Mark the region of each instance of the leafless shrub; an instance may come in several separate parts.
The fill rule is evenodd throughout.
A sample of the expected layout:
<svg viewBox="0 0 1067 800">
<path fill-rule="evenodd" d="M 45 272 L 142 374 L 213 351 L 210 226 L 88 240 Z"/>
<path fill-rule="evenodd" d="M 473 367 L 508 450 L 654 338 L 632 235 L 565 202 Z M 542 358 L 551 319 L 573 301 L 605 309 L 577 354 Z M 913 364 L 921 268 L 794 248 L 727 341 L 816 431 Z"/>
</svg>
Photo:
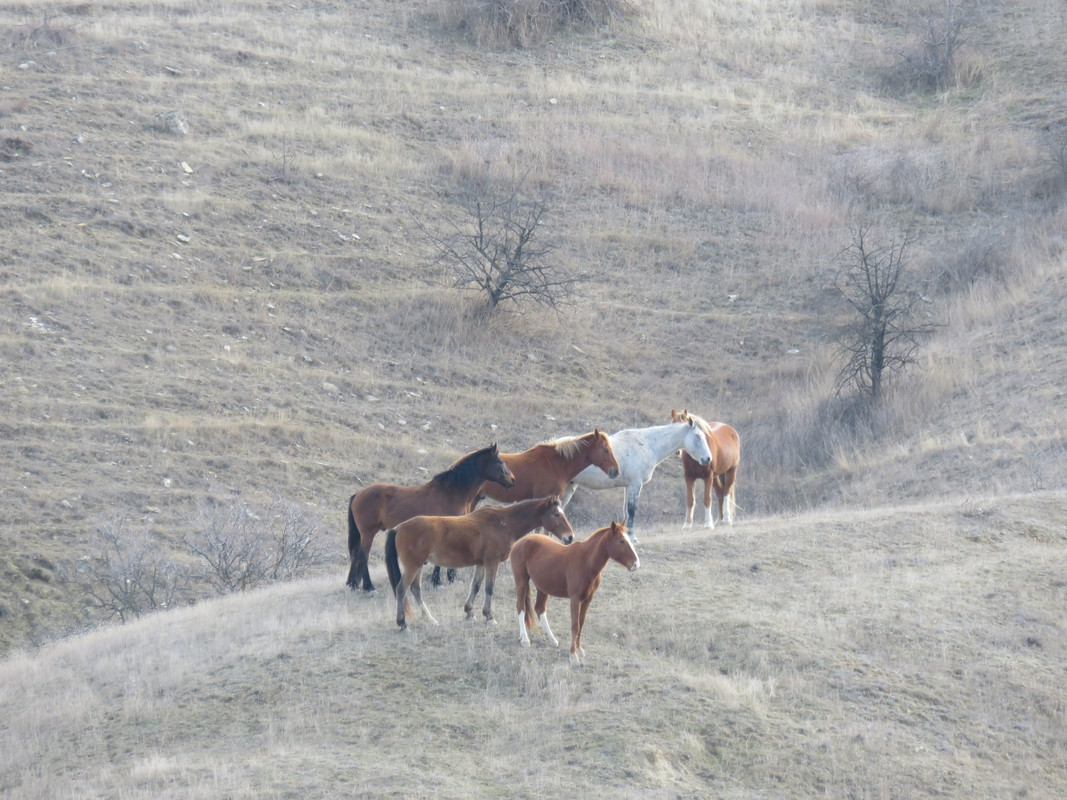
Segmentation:
<svg viewBox="0 0 1067 800">
<path fill-rule="evenodd" d="M 968 230 L 961 241 L 947 243 L 944 255 L 936 262 L 933 283 L 937 290 L 944 292 L 959 291 L 983 279 L 1004 280 L 1012 265 L 1013 236 L 1001 230 L 989 228 L 982 230 Z"/>
<path fill-rule="evenodd" d="M 960 49 L 967 42 L 964 33 L 971 20 L 971 13 L 962 0 L 945 0 L 940 8 L 931 7 L 919 27 L 918 40 L 913 46 L 901 53 L 891 72 L 891 81 L 907 88 L 923 91 L 936 91 L 959 85 L 962 74 L 959 56 Z"/>
<path fill-rule="evenodd" d="M 629 0 L 445 0 L 438 16 L 446 26 L 466 31 L 481 45 L 526 47 L 543 41 L 553 32 L 565 26 L 583 26 L 604 24 L 633 11 L 636 5 Z"/>
<path fill-rule="evenodd" d="M 844 357 L 836 384 L 837 395 L 851 385 L 873 400 L 880 399 L 885 372 L 902 371 L 916 360 L 920 337 L 929 332 L 933 326 L 915 321 L 912 311 L 924 295 L 906 282 L 905 270 L 908 249 L 913 240 L 907 233 L 900 242 L 878 245 L 869 241 L 870 226 L 856 226 L 851 229 L 852 243 L 840 253 L 844 263 L 834 282 L 835 287 L 854 313 L 851 320 L 839 333 L 836 341 Z"/>
<path fill-rule="evenodd" d="M 95 557 L 90 561 L 87 575 L 86 592 L 108 618 L 118 617 L 123 622 L 151 611 L 176 605 L 187 599 L 188 574 L 182 565 L 163 553 L 158 543 L 151 538 L 147 529 L 134 533 L 128 532 L 125 520 L 108 519 L 96 531 L 94 545 Z"/>
<path fill-rule="evenodd" d="M 304 570 L 326 563 L 326 553 L 317 535 L 320 522 L 298 505 L 277 502 L 262 511 L 244 503 L 228 507 L 203 505 L 194 523 L 195 532 L 184 537 L 183 544 L 198 560 L 198 567 L 193 571 L 196 577 L 219 594 L 246 590 L 265 583 L 293 578 Z"/>
<path fill-rule="evenodd" d="M 1042 137 L 1045 154 L 1045 161 L 1048 167 L 1047 176 L 1042 185 L 1043 193 L 1047 195 L 1059 194 L 1067 190 L 1067 120 L 1049 126 L 1044 130 Z"/>
<path fill-rule="evenodd" d="M 452 274 L 453 285 L 458 288 L 476 290 L 485 300 L 484 308 L 488 314 L 505 305 L 521 307 L 527 301 L 558 311 L 571 300 L 573 291 L 582 278 L 568 273 L 549 260 L 555 245 L 543 242 L 542 227 L 550 209 L 550 201 L 544 197 L 528 197 L 523 194 L 523 182 L 501 189 L 489 181 L 470 192 L 462 203 L 470 215 L 469 221 L 454 225 L 451 233 L 442 236 L 423 229 L 438 252 L 438 259 Z"/>
</svg>

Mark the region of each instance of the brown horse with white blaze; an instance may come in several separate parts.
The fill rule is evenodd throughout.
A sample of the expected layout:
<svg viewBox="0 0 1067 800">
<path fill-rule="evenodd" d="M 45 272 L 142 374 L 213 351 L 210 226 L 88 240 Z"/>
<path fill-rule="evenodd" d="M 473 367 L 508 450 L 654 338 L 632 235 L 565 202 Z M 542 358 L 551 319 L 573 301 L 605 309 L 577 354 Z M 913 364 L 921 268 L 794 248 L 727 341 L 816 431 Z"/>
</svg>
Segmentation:
<svg viewBox="0 0 1067 800">
<path fill-rule="evenodd" d="M 369 486 L 351 497 L 348 506 L 350 568 L 346 584 L 354 590 L 361 579 L 365 591 L 375 590 L 369 575 L 368 558 L 372 542 L 377 531 L 395 527 L 404 521 L 418 515 L 454 516 L 469 513 L 486 481 L 511 486 L 515 479 L 494 445 L 468 454 L 421 486 L 409 487 L 380 483 Z"/>
<path fill-rule="evenodd" d="M 682 451 L 683 470 L 686 484 L 686 513 L 684 527 L 692 526 L 695 506 L 695 484 L 698 479 L 704 481 L 703 503 L 705 510 L 705 527 L 714 528 L 715 523 L 712 492 L 719 501 L 718 521 L 725 519 L 728 524 L 733 524 L 735 507 L 735 485 L 740 456 L 740 439 L 736 430 L 723 422 L 709 422 L 698 416 L 691 415 L 686 408 L 681 412 L 671 409 L 672 422 L 694 420 L 706 437 L 712 456 L 711 462 L 703 466 Z"/>
<path fill-rule="evenodd" d="M 390 580 L 397 598 L 397 623 L 402 631 L 406 628 L 405 598 L 409 589 L 425 618 L 432 623 L 437 624 L 422 598 L 421 579 L 424 564 L 430 563 L 449 568 L 475 566 L 475 571 L 464 609 L 468 619 L 473 616 L 473 604 L 484 578 L 485 594 L 483 614 L 487 621 L 494 622 L 491 606 L 496 576 L 500 563 L 508 559 L 513 543 L 537 527 L 543 527 L 564 542 L 573 541 L 573 532 L 558 496 L 524 501 L 507 506 L 488 506 L 462 516 L 418 516 L 406 521 L 388 533 L 386 544 L 386 562 Z"/>
<path fill-rule="evenodd" d="M 581 638 L 589 605 L 601 581 L 602 573 L 609 560 L 615 560 L 632 572 L 640 567 L 640 561 L 624 525 L 612 521 L 610 526 L 599 529 L 584 541 L 564 546 L 545 536 L 531 534 L 519 540 L 511 550 L 510 559 L 514 576 L 521 645 L 529 646 L 528 628 L 532 626 L 535 615 L 543 631 L 554 646 L 559 645 L 549 626 L 546 613 L 548 596 L 569 597 L 571 609 L 571 637 L 570 660 L 573 665 L 580 665 L 584 655 Z M 537 590 L 535 602 L 532 597 L 534 586 Z"/>
</svg>

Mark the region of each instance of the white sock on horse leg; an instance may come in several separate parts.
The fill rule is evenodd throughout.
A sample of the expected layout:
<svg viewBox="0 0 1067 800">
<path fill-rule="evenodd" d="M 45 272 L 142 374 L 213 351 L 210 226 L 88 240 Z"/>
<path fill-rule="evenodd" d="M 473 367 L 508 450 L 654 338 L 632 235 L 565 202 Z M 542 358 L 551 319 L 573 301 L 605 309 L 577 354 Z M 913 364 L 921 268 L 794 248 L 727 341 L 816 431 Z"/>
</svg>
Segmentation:
<svg viewBox="0 0 1067 800">
<path fill-rule="evenodd" d="M 539 623 L 543 631 L 554 646 L 558 646 L 558 641 L 553 634 L 549 625 L 546 612 L 539 616 Z"/>
</svg>

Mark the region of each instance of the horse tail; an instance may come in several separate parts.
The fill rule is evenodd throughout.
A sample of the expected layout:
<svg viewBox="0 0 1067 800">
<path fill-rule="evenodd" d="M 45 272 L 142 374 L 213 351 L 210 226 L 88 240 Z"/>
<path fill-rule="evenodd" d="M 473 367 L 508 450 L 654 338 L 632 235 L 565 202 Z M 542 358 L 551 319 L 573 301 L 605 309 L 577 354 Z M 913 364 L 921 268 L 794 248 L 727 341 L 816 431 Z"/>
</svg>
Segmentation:
<svg viewBox="0 0 1067 800">
<path fill-rule="evenodd" d="M 348 521 L 348 548 L 350 555 L 359 547 L 361 539 L 361 535 L 354 518 L 352 507 L 356 495 L 352 495 L 349 500 L 347 517 Z"/>
<path fill-rule="evenodd" d="M 388 532 L 385 547 L 385 558 L 388 575 L 392 588 L 395 594 L 401 581 L 401 572 L 398 560 L 398 554 L 396 544 L 396 538 L 397 532 L 395 528 Z"/>
</svg>

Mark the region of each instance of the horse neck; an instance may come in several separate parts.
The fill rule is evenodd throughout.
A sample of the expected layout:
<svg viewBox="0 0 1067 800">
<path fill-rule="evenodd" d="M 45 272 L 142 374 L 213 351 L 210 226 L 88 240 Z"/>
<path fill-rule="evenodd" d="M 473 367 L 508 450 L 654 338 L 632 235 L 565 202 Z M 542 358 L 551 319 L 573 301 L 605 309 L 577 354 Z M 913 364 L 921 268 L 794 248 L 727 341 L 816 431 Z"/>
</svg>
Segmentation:
<svg viewBox="0 0 1067 800">
<path fill-rule="evenodd" d="M 676 451 L 683 448 L 689 429 L 688 423 L 680 422 L 649 428 L 650 433 L 648 437 L 650 446 L 654 453 L 658 463 Z"/>
<path fill-rule="evenodd" d="M 541 500 L 533 500 L 516 503 L 506 510 L 509 531 L 516 540 L 528 533 L 539 525 Z"/>
<path fill-rule="evenodd" d="M 610 528 L 601 532 L 597 532 L 582 542 L 573 543 L 567 547 L 579 550 L 594 575 L 602 572 L 610 558 L 608 554 L 607 546 Z"/>
<path fill-rule="evenodd" d="M 482 487 L 487 482 L 483 474 L 473 474 L 471 479 L 461 484 L 453 483 L 439 483 L 444 493 L 454 499 L 457 505 L 466 508 L 474 501 Z"/>
</svg>

